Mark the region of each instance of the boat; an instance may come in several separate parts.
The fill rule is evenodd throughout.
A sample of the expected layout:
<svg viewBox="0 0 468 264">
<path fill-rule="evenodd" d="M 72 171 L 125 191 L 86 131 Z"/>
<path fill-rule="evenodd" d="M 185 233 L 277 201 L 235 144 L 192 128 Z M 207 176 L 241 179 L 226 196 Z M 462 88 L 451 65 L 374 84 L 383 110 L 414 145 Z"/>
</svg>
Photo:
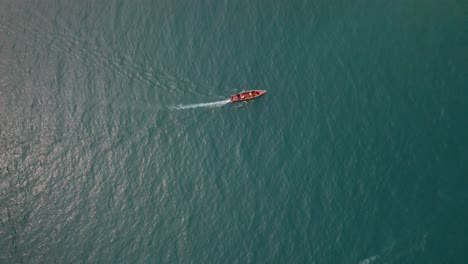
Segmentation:
<svg viewBox="0 0 468 264">
<path fill-rule="evenodd" d="M 230 102 L 237 102 L 249 100 L 260 96 L 266 93 L 266 90 L 250 90 L 248 91 L 243 91 L 243 92 L 232 95 L 231 96 Z"/>
</svg>

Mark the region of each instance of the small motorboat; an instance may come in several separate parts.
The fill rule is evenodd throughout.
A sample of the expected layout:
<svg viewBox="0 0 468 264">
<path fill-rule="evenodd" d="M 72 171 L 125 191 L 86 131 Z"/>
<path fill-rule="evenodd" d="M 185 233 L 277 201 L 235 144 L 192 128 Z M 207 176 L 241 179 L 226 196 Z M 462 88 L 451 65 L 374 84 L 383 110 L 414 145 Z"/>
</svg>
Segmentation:
<svg viewBox="0 0 468 264">
<path fill-rule="evenodd" d="M 266 93 L 266 90 L 251 90 L 247 91 L 244 91 L 240 93 L 232 95 L 230 101 L 231 103 L 234 102 L 244 101 L 252 99 L 260 96 Z"/>
</svg>

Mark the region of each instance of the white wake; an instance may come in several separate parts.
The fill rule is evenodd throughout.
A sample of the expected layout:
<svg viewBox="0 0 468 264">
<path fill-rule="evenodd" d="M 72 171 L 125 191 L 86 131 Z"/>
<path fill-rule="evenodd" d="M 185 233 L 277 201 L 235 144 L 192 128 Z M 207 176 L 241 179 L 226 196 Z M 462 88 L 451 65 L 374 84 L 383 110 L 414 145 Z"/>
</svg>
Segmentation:
<svg viewBox="0 0 468 264">
<path fill-rule="evenodd" d="M 231 99 L 227 99 L 225 100 L 213 102 L 201 103 L 197 104 L 179 105 L 173 106 L 169 106 L 170 109 L 178 110 L 189 109 L 205 107 L 219 107 L 229 103 Z"/>
<path fill-rule="evenodd" d="M 378 255 L 373 255 L 375 256 L 370 257 L 359 262 L 359 264 L 369 264 L 376 260 L 378 257 Z"/>
</svg>

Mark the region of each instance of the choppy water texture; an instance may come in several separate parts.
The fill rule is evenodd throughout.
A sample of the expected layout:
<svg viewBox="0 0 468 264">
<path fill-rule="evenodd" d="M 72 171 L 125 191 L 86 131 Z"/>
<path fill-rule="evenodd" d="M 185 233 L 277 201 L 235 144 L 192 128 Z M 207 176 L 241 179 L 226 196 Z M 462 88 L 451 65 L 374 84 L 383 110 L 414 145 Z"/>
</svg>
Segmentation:
<svg viewBox="0 0 468 264">
<path fill-rule="evenodd" d="M 468 119 L 466 5 L 454 0 L 337 1 L 53 1 L 1 0 L 0 13 L 0 263 L 402 263 L 465 263 L 468 258 L 468 191 Z M 266 89 L 269 93 L 252 101 L 230 105 L 226 101 L 232 93 L 252 89 Z"/>
</svg>

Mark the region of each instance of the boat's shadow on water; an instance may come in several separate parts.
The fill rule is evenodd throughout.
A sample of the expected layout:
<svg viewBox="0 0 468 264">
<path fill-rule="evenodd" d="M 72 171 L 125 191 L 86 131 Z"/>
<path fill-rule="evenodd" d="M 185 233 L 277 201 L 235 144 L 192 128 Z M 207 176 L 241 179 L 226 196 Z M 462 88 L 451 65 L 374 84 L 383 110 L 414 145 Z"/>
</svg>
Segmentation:
<svg viewBox="0 0 468 264">
<path fill-rule="evenodd" d="M 245 102 L 240 102 L 232 105 L 232 108 L 236 108 L 234 109 L 242 107 L 248 104 L 248 102 L 243 101 Z"/>
</svg>

